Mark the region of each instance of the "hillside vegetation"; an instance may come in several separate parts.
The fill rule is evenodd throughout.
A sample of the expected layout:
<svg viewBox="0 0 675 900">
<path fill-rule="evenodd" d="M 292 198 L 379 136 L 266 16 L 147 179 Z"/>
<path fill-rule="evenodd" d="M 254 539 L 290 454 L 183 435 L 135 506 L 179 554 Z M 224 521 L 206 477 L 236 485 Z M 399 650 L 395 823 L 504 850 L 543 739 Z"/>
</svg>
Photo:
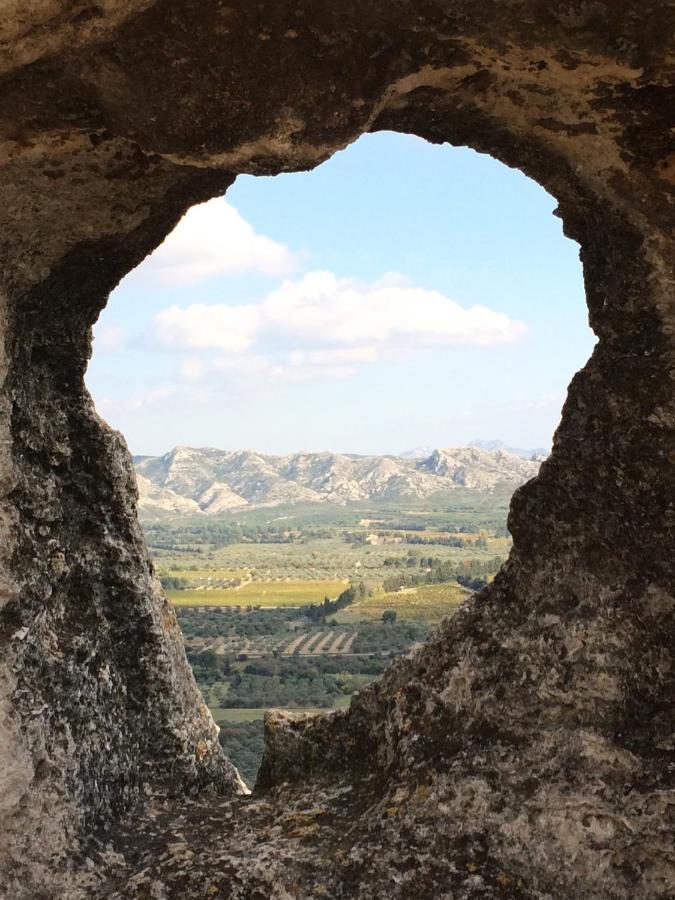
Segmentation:
<svg viewBox="0 0 675 900">
<path fill-rule="evenodd" d="M 341 505 L 362 501 L 408 501 L 464 489 L 477 492 L 492 492 L 499 486 L 509 486 L 511 491 L 537 473 L 542 457 L 526 459 L 502 449 L 492 451 L 476 447 L 437 449 L 424 458 L 405 458 L 397 456 L 361 456 L 330 453 L 300 453 L 284 456 L 272 456 L 249 451 L 227 451 L 210 448 L 177 447 L 165 455 L 157 457 L 137 457 L 135 461 L 141 513 L 147 517 L 164 517 L 177 514 L 216 515 L 254 508 L 304 503 L 323 503 Z"/>
</svg>

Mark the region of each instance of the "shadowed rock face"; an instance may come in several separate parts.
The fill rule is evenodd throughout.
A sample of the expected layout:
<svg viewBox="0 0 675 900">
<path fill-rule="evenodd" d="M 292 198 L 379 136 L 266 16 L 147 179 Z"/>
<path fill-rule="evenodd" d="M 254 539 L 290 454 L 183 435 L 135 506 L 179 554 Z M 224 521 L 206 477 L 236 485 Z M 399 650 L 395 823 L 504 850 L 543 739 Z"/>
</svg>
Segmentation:
<svg viewBox="0 0 675 900">
<path fill-rule="evenodd" d="M 675 341 L 672 108 L 673 10 L 671 3 L 516 0 L 373 0 L 367 4 L 272 0 L 110 0 L 65 2 L 7 3 L 0 31 L 0 889 L 9 897 L 651 898 L 671 896 L 674 871 L 672 817 L 673 590 L 675 579 Z M 83 383 L 92 325 L 117 281 L 159 243 L 191 204 L 223 192 L 238 173 L 269 174 L 313 167 L 367 130 L 392 129 L 485 151 L 536 179 L 557 198 L 566 233 L 580 242 L 591 324 L 599 339 L 591 360 L 572 382 L 551 457 L 514 498 L 510 517 L 515 549 L 500 576 L 410 660 L 400 662 L 342 712 L 313 719 L 271 717 L 259 792 L 246 799 L 196 690 L 173 616 L 157 586 L 137 522 L 133 473 L 124 441 L 97 417 Z"/>
</svg>

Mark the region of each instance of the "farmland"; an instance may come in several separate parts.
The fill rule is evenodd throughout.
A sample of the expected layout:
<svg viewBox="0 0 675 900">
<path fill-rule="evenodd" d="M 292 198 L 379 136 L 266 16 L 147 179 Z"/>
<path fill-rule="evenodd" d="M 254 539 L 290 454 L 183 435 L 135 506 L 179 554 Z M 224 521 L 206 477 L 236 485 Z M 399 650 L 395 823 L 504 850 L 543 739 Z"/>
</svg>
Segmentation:
<svg viewBox="0 0 675 900">
<path fill-rule="evenodd" d="M 187 653 L 206 701 L 221 729 L 221 742 L 248 781 L 253 782 L 262 751 L 262 717 L 266 708 L 279 707 L 317 712 L 338 708 L 347 704 L 352 693 L 382 673 L 394 656 L 403 653 L 426 636 L 428 629 L 423 623 L 397 622 L 391 624 L 361 620 L 357 625 L 340 625 L 331 617 L 312 622 L 292 608 L 179 607 L 176 612 L 185 637 Z"/>
<path fill-rule="evenodd" d="M 414 504 L 408 509 L 340 507 L 333 510 L 295 507 L 248 512 L 236 528 L 226 519 L 207 522 L 186 520 L 148 525 L 147 535 L 157 571 L 176 612 L 185 640 L 187 655 L 205 699 L 220 727 L 220 742 L 250 784 L 254 780 L 262 751 L 262 719 L 265 709 L 275 706 L 318 713 L 348 705 L 351 694 L 382 673 L 394 658 L 421 642 L 441 619 L 454 613 L 472 592 L 490 580 L 508 553 L 510 541 L 504 525 L 505 506 L 498 496 L 492 508 L 483 501 L 473 510 L 456 498 L 461 509 L 427 508 Z"/>
<path fill-rule="evenodd" d="M 388 610 L 396 612 L 398 620 L 408 620 L 422 622 L 432 625 L 436 624 L 449 615 L 470 595 L 471 591 L 454 582 L 423 585 L 417 587 L 405 588 L 392 593 L 377 592 L 371 597 L 347 609 L 336 614 L 335 618 L 338 623 L 353 623 L 360 620 L 381 621 L 384 612 Z"/>
<path fill-rule="evenodd" d="M 211 588 L 208 584 L 194 589 L 176 590 L 167 590 L 167 594 L 175 606 L 262 606 L 277 607 L 281 606 L 298 607 L 312 603 L 320 603 L 326 596 L 335 598 L 349 583 L 345 580 L 287 580 L 282 581 L 249 581 L 238 587 L 226 588 Z"/>
</svg>

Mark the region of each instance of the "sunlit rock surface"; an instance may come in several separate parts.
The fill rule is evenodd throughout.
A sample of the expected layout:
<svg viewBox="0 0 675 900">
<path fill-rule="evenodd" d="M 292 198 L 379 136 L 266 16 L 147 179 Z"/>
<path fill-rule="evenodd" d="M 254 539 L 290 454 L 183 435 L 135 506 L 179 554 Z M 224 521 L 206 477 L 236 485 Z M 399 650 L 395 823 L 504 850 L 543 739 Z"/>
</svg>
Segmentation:
<svg viewBox="0 0 675 900">
<path fill-rule="evenodd" d="M 554 0 L 373 0 L 367 4 L 274 0 L 108 0 L 73 2 L 5 2 L 0 21 L 0 804 L 0 889 L 7 898 L 175 897 L 290 898 L 666 898 L 673 888 L 673 598 L 675 559 L 675 331 L 673 227 L 673 7 L 665 2 Z M 515 548 L 501 575 L 410 660 L 399 662 L 346 710 L 316 720 L 271 717 L 259 791 L 250 798 L 218 748 L 215 727 L 199 699 L 174 618 L 156 583 L 136 519 L 136 487 L 125 443 L 97 417 L 83 385 L 92 325 L 116 282 L 160 242 L 190 205 L 225 191 L 238 173 L 269 174 L 315 166 L 367 130 L 392 129 L 485 151 L 534 178 L 557 198 L 566 233 L 581 244 L 591 325 L 599 338 L 593 357 L 572 382 L 551 457 L 513 500 L 510 522 Z"/>
<path fill-rule="evenodd" d="M 491 452 L 476 447 L 435 450 L 419 461 L 392 456 L 361 456 L 322 452 L 272 456 L 249 451 L 225 451 L 209 448 L 178 447 L 160 457 L 143 457 L 135 460 L 140 515 L 150 518 L 175 513 L 217 515 L 223 511 L 245 507 L 251 508 L 309 501 L 339 504 L 367 500 L 398 501 L 412 497 L 421 498 L 462 488 L 483 492 L 493 491 L 497 486 L 513 490 L 538 472 L 540 460 L 524 459 L 502 450 Z"/>
</svg>

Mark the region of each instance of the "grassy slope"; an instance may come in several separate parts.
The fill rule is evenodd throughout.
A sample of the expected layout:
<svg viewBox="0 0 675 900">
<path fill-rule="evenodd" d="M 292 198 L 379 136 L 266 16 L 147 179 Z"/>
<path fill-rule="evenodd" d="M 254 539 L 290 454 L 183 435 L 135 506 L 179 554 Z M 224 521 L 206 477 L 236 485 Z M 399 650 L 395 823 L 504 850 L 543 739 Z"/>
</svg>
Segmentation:
<svg viewBox="0 0 675 900">
<path fill-rule="evenodd" d="M 378 592 L 374 596 L 352 606 L 336 614 L 335 619 L 342 624 L 354 624 L 361 620 L 380 621 L 385 610 L 394 610 L 399 620 L 418 621 L 436 625 L 441 619 L 450 614 L 465 600 L 469 593 L 456 582 L 423 585 L 403 591 L 390 593 Z"/>
</svg>

